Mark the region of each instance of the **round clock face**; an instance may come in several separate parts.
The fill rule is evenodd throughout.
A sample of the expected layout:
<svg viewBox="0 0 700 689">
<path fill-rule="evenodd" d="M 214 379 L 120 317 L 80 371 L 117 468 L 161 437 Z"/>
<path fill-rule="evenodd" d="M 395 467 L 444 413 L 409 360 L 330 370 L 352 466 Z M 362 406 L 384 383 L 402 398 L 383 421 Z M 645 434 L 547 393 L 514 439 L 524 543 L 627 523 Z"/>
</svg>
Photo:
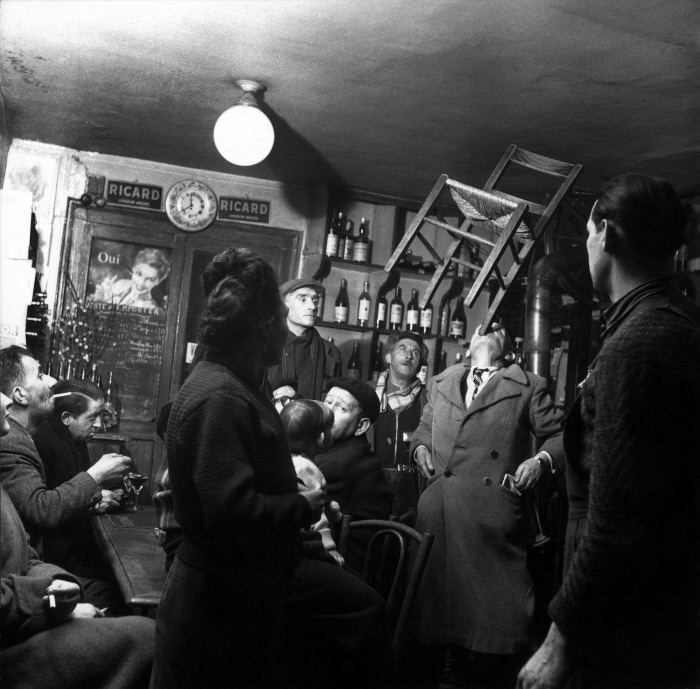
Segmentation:
<svg viewBox="0 0 700 689">
<path fill-rule="evenodd" d="M 177 227 L 186 231 L 200 231 L 209 226 L 215 219 L 217 215 L 218 205 L 216 196 L 212 190 L 205 184 L 196 180 L 184 180 L 173 185 L 168 192 L 165 199 L 165 210 L 170 220 Z"/>
</svg>

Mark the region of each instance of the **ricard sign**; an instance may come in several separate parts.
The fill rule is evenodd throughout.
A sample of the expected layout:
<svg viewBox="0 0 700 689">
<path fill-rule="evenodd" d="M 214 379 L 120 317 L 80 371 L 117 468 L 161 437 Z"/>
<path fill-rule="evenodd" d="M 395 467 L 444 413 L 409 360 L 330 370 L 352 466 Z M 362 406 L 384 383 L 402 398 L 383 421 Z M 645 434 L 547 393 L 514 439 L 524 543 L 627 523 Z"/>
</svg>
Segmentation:
<svg viewBox="0 0 700 689">
<path fill-rule="evenodd" d="M 218 220 L 239 220 L 264 223 L 269 223 L 270 201 L 256 200 L 246 198 L 224 197 L 220 197 L 219 202 Z"/>
<path fill-rule="evenodd" d="M 156 210 L 160 210 L 163 196 L 163 188 L 158 186 L 148 185 L 131 182 L 117 181 L 107 181 L 106 199 L 108 203 Z"/>
</svg>

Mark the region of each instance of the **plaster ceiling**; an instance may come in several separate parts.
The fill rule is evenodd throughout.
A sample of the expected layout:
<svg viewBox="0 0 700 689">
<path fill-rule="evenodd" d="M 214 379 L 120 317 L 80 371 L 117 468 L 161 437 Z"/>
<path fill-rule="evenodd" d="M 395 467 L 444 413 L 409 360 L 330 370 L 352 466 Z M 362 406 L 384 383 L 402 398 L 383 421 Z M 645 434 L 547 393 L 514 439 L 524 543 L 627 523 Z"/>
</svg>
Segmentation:
<svg viewBox="0 0 700 689">
<path fill-rule="evenodd" d="M 634 170 L 666 177 L 686 196 L 700 192 L 700 3 L 692 0 L 271 0 L 0 0 L 0 82 L 11 136 L 89 151 L 309 185 L 327 184 L 422 200 L 441 172 L 470 184 L 482 184 L 510 142 L 541 154 L 585 166 L 576 188 L 594 190 L 605 177 Z M 276 130 L 276 144 L 267 161 L 247 169 L 226 163 L 213 146 L 212 129 L 218 115 L 240 98 L 234 80 L 245 76 L 267 83 L 266 108 Z"/>
</svg>

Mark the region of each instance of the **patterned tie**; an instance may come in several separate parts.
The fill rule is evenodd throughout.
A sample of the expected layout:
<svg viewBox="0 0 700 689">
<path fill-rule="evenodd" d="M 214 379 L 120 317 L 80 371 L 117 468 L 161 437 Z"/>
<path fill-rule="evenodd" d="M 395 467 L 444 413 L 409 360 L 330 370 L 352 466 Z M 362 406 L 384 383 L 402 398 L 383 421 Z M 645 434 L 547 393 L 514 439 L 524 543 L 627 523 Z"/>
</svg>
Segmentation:
<svg viewBox="0 0 700 689">
<path fill-rule="evenodd" d="M 483 382 L 482 375 L 489 370 L 486 368 L 474 368 L 473 372 L 474 390 L 472 396 L 472 402 L 476 396 L 479 389 Z"/>
</svg>

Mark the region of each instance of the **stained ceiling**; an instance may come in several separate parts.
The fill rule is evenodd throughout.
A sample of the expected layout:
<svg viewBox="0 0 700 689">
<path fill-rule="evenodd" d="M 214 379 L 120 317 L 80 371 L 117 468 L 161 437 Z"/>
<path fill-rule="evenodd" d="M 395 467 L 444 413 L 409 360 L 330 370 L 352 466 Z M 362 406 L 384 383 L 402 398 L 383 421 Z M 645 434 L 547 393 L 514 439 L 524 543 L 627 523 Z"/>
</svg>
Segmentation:
<svg viewBox="0 0 700 689">
<path fill-rule="evenodd" d="M 585 167 L 576 187 L 593 190 L 608 176 L 631 170 L 668 177 L 685 196 L 700 194 L 700 3 L 691 0 L 63 0 L 0 0 L 0 83 L 11 136 L 89 151 L 309 185 L 329 184 L 422 201 L 441 172 L 470 184 L 482 184 L 509 143 Z M 277 134 L 272 154 L 262 164 L 240 169 L 223 160 L 213 145 L 212 130 L 217 117 L 241 96 L 233 81 L 242 77 L 262 80 L 268 87 L 264 102 Z"/>
</svg>

